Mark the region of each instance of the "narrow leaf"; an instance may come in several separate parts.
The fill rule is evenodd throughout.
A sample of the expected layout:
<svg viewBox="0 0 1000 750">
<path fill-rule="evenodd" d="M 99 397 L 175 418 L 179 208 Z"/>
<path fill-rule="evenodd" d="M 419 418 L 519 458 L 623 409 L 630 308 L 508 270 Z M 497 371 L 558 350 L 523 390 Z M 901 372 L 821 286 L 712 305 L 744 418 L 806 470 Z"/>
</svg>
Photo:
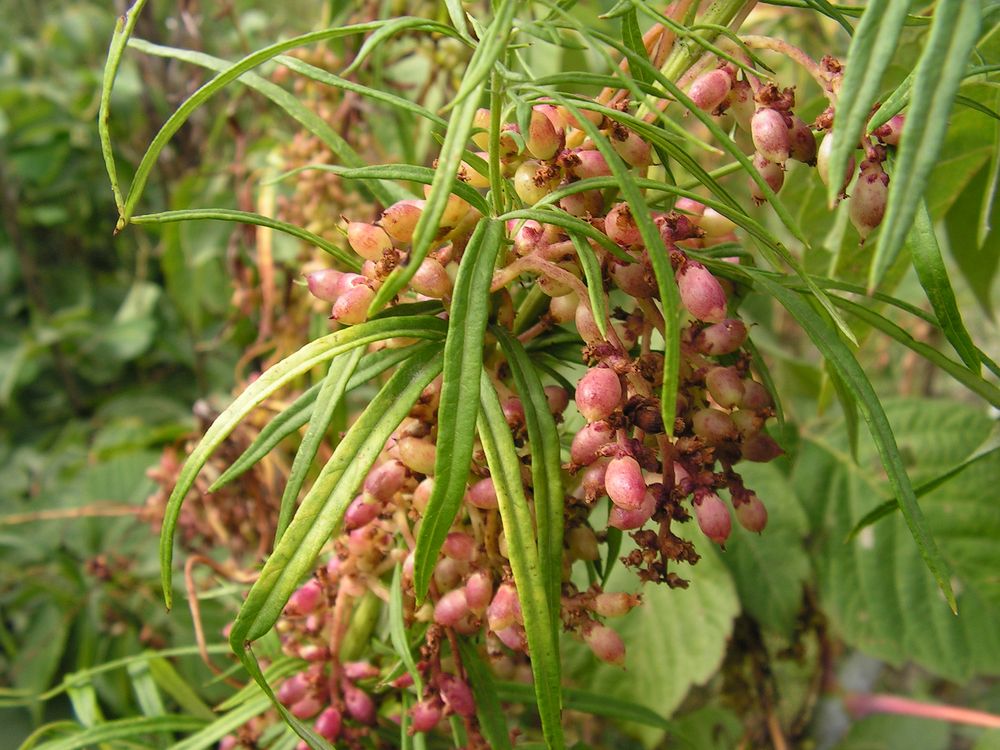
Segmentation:
<svg viewBox="0 0 1000 750">
<path fill-rule="evenodd" d="M 400 658 L 414 682 L 418 696 L 423 694 L 422 680 L 420 672 L 413 657 L 406 631 L 404 619 L 404 608 L 402 586 L 402 575 L 401 564 L 397 564 L 394 569 L 393 577 L 390 589 L 389 610 L 389 628 L 390 640 L 395 651 Z"/>
<path fill-rule="evenodd" d="M 454 287 L 444 353 L 445 359 L 439 408 L 434 485 L 417 537 L 414 561 L 414 589 L 418 602 L 425 597 L 438 554 L 463 500 L 471 464 L 479 404 L 479 375 L 483 369 L 483 344 L 489 311 L 488 298 L 494 267 L 503 236 L 503 224 L 495 220 L 484 219 L 479 222 L 462 258 Z"/>
<path fill-rule="evenodd" d="M 890 187 L 887 207 L 869 277 L 869 288 L 876 288 L 902 248 L 910 229 L 926 186 L 928 176 L 940 152 L 948 126 L 948 118 L 964 71 L 979 34 L 981 7 L 981 0 L 965 0 L 961 2 L 940 3 L 936 8 L 929 39 L 916 68 L 912 98 Z"/>
<path fill-rule="evenodd" d="M 475 645 L 466 639 L 458 639 L 461 661 L 473 689 L 481 731 L 489 747 L 495 750 L 511 750 L 511 745 L 506 723 L 506 716 L 497 694 L 496 685 L 487 666 L 479 654 Z"/>
<path fill-rule="evenodd" d="M 603 287 L 603 277 L 598 260 L 587 240 L 574 232 L 569 232 L 568 235 L 577 252 L 577 257 L 584 274 L 592 315 L 601 335 L 606 338 L 608 313 L 607 302 Z"/>
<path fill-rule="evenodd" d="M 172 732 L 183 732 L 197 730 L 205 725 L 205 719 L 182 715 L 152 717 L 133 717 L 102 723 L 67 737 L 35 745 L 37 750 L 75 750 L 94 747 L 100 744 L 139 738 L 145 735 Z"/>
<path fill-rule="evenodd" d="M 616 698 L 606 693 L 599 693 L 573 688 L 563 688 L 564 704 L 567 709 L 663 729 L 670 728 L 670 722 L 644 706 Z M 501 681 L 495 683 L 499 698 L 506 702 L 530 705 L 534 702 L 534 694 L 530 686 L 522 683 Z"/>
</svg>

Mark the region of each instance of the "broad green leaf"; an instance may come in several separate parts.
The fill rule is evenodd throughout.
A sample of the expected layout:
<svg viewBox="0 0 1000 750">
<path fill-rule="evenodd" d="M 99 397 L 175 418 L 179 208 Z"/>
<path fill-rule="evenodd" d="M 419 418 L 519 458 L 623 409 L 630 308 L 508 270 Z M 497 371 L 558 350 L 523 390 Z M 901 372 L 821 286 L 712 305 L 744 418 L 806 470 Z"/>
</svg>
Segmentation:
<svg viewBox="0 0 1000 750">
<path fill-rule="evenodd" d="M 395 318 L 367 322 L 341 330 L 312 342 L 265 372 L 238 397 L 216 420 L 190 455 L 182 468 L 165 510 L 160 542 L 161 579 L 167 608 L 172 604 L 172 573 L 173 539 L 182 504 L 196 477 L 210 456 L 240 422 L 259 404 L 296 378 L 343 352 L 380 340 L 401 336 L 430 339 L 442 337 L 444 325 L 438 318 L 415 316 L 410 318 Z"/>
<path fill-rule="evenodd" d="M 851 645 L 897 666 L 912 661 L 947 679 L 962 683 L 978 675 L 1000 675 L 1000 634 L 994 626 L 1000 613 L 1000 583 L 994 574 L 1000 565 L 996 540 L 1000 530 L 1000 508 L 993 500 L 1000 477 L 1000 461 L 978 461 L 922 498 L 927 523 L 952 571 L 959 612 L 957 617 L 947 610 L 933 578 L 921 563 L 903 520 L 898 515 L 866 528 L 845 544 L 845 533 L 882 500 L 885 490 L 875 447 L 865 440 L 857 465 L 846 456 L 843 432 L 839 427 L 804 444 L 793 473 L 793 482 L 813 525 L 812 534 L 821 605 L 829 617 L 833 632 Z M 958 403 L 912 399 L 889 402 L 887 412 L 900 437 L 901 450 L 916 478 L 930 479 L 962 461 L 980 445 L 993 426 L 988 415 Z"/>
<path fill-rule="evenodd" d="M 904 244 L 926 186 L 928 176 L 940 152 L 948 126 L 948 119 L 961 78 L 979 34 L 981 7 L 981 0 L 965 0 L 964 2 L 944 3 L 936 7 L 928 41 L 916 69 L 911 104 L 901 138 L 886 209 L 875 254 L 870 270 L 869 287 L 874 288 L 879 284 Z"/>
<path fill-rule="evenodd" d="M 424 599 L 442 545 L 462 504 L 472 461 L 477 416 L 479 412 L 480 374 L 483 370 L 483 344 L 490 309 L 487 302 L 495 264 L 504 234 L 504 223 L 483 218 L 478 224 L 462 258 L 453 291 L 444 354 L 444 366 L 438 415 L 434 486 L 422 519 L 416 542 L 413 579 L 414 591 L 418 601 Z"/>
<path fill-rule="evenodd" d="M 694 566 L 676 565 L 675 572 L 691 582 L 687 589 L 648 585 L 642 589 L 643 603 L 624 617 L 608 621 L 608 625 L 618 631 L 627 645 L 625 669 L 598 662 L 587 647 L 571 642 L 566 643 L 566 673 L 583 684 L 600 686 L 601 692 L 620 700 L 637 704 L 667 718 L 678 708 L 692 686 L 705 683 L 718 669 L 724 657 L 735 619 L 740 610 L 739 599 L 732 578 L 710 542 L 692 522 L 681 527 L 675 524 L 671 531 L 694 541 L 702 557 Z M 634 591 L 637 584 L 634 572 L 619 564 L 611 575 L 606 591 Z M 645 747 L 652 747 L 663 738 L 663 728 L 635 727 Z"/>
<path fill-rule="evenodd" d="M 227 221 L 262 226 L 288 234 L 322 249 L 352 271 L 360 271 L 361 263 L 357 256 L 333 245 L 321 237 L 295 225 L 255 213 L 228 209 L 190 209 L 140 215 L 131 217 L 131 223 L 138 225 L 155 224 L 165 224 L 177 222 L 203 220 Z"/>
<path fill-rule="evenodd" d="M 848 51 L 844 74 L 838 94 L 833 129 L 829 137 L 834 139 L 829 161 L 829 175 L 840 175 L 845 172 L 849 159 L 857 148 L 872 106 L 878 95 L 882 77 L 896 51 L 898 41 L 910 4 L 907 0 L 872 0 L 867 6 L 857 26 Z M 835 180 L 829 180 L 827 198 L 830 207 L 836 205 L 841 185 Z"/>
<path fill-rule="evenodd" d="M 810 576 L 810 564 L 804 548 L 804 540 L 808 530 L 807 522 L 794 491 L 781 471 L 772 464 L 748 464 L 744 462 L 738 469 L 747 487 L 756 492 L 768 510 L 768 525 L 762 534 L 753 534 L 733 523 L 733 532 L 727 541 L 725 554 L 721 556 L 734 580 L 744 610 L 766 630 L 787 639 L 791 637 L 802 602 L 804 586 Z"/>
<path fill-rule="evenodd" d="M 549 594 L 549 608 L 552 613 L 560 612 L 563 562 L 564 490 L 561 471 L 559 434 L 540 379 L 528 354 L 518 340 L 501 328 L 494 326 L 490 330 L 496 337 L 506 357 L 524 408 L 531 457 L 532 483 L 536 527 L 538 535 L 538 551 Z M 553 617 L 553 625 L 558 624 Z"/>
<path fill-rule="evenodd" d="M 478 432 L 496 490 L 510 562 L 521 606 L 529 649 L 538 709 L 546 742 L 555 750 L 560 750 L 564 745 L 561 721 L 561 674 L 559 649 L 553 624 L 559 613 L 550 611 L 548 593 L 536 544 L 536 537 L 523 486 L 520 461 L 497 394 L 487 374 L 483 371 L 480 394 L 482 407 L 479 415 Z"/>
<path fill-rule="evenodd" d="M 335 411 L 346 393 L 349 380 L 364 353 L 360 347 L 332 359 L 311 413 L 309 427 L 296 452 L 282 496 L 275 534 L 275 545 L 280 540 L 294 512 L 299 493 L 333 419 Z"/>
<path fill-rule="evenodd" d="M 492 750 L 510 750 L 511 745 L 506 722 L 506 715 L 501 704 L 490 669 L 479 654 L 476 645 L 465 639 L 459 639 L 459 646 L 462 664 L 474 693 L 479 721 L 484 738 Z"/>
</svg>

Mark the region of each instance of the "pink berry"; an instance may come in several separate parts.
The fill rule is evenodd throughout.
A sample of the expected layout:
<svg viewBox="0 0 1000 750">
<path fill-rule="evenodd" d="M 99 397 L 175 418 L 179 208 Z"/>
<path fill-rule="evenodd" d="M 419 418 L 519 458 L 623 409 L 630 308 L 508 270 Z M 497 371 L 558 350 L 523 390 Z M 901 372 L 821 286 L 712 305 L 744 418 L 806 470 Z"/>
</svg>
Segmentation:
<svg viewBox="0 0 1000 750">
<path fill-rule="evenodd" d="M 364 526 L 376 518 L 381 512 L 383 507 L 381 502 L 373 498 L 369 499 L 363 494 L 357 496 L 348 507 L 344 516 L 344 525 L 345 529 L 350 530 L 356 529 Z"/>
<path fill-rule="evenodd" d="M 762 501 L 758 498 L 756 494 L 750 493 L 748 501 L 735 506 L 735 511 L 737 519 L 741 526 L 747 530 L 754 533 L 759 533 L 763 531 L 766 526 L 768 518 L 767 510 Z"/>
<path fill-rule="evenodd" d="M 436 445 L 428 440 L 407 436 L 400 439 L 397 444 L 397 448 L 400 461 L 412 471 L 419 474 L 433 475 L 436 457 Z"/>
<path fill-rule="evenodd" d="M 614 149 L 624 161 L 633 167 L 641 168 L 649 166 L 652 162 L 650 145 L 635 133 L 624 128 L 616 129 L 612 133 L 611 143 Z"/>
<path fill-rule="evenodd" d="M 613 504 L 609 512 L 608 525 L 623 530 L 631 530 L 640 528 L 650 520 L 656 509 L 657 505 L 655 497 L 651 492 L 646 492 L 639 508 L 632 510 Z"/>
<path fill-rule="evenodd" d="M 751 134 L 756 151 L 769 161 L 783 164 L 790 156 L 791 141 L 788 127 L 782 114 L 773 108 L 767 107 L 761 107 L 754 115 L 751 121 Z"/>
<path fill-rule="evenodd" d="M 492 599 L 493 585 L 491 576 L 486 571 L 475 571 L 467 580 L 465 586 L 465 595 L 468 606 L 476 615 L 482 615 L 485 611 Z"/>
<path fill-rule="evenodd" d="M 708 492 L 695 499 L 695 511 L 698 524 L 703 533 L 716 543 L 721 545 L 725 543 L 731 531 L 731 518 L 724 502 L 714 493 Z"/>
<path fill-rule="evenodd" d="M 383 229 L 376 225 L 362 222 L 349 222 L 347 228 L 348 241 L 352 248 L 358 255 L 367 260 L 376 262 L 382 259 L 385 252 L 392 250 L 392 243 L 390 238 Z"/>
<path fill-rule="evenodd" d="M 698 226 L 704 231 L 706 237 L 711 238 L 720 238 L 730 234 L 737 228 L 737 224 L 711 207 L 706 207 L 702 216 L 698 222 Z"/>
<path fill-rule="evenodd" d="M 739 406 L 744 409 L 756 411 L 761 411 L 773 407 L 773 399 L 767 389 L 761 384 L 748 378 L 743 381 L 743 396 Z"/>
<path fill-rule="evenodd" d="M 726 69 L 717 69 L 699 76 L 693 83 L 688 93 L 689 96 L 697 107 L 705 111 L 711 112 L 717 107 L 728 97 L 732 87 L 732 77 Z"/>
<path fill-rule="evenodd" d="M 718 356 L 735 352 L 741 347 L 747 336 L 747 330 L 745 325 L 741 320 L 729 318 L 707 327 L 698 333 L 695 340 L 696 349 L 703 354 L 714 356 Z"/>
<path fill-rule="evenodd" d="M 364 483 L 364 490 L 375 497 L 383 501 L 389 501 L 402 488 L 406 474 L 406 468 L 399 460 L 391 459 L 378 465 L 369 471 Z"/>
<path fill-rule="evenodd" d="M 744 383 L 736 369 L 731 367 L 715 367 L 708 371 L 705 378 L 706 386 L 716 403 L 723 408 L 730 409 L 740 404 L 744 396 Z"/>
<path fill-rule="evenodd" d="M 752 164 L 773 192 L 778 193 L 783 185 L 784 177 L 784 170 L 780 165 L 767 159 L 759 153 L 755 153 L 752 160 Z M 750 192 L 755 203 L 759 205 L 767 200 L 766 196 L 754 180 L 750 180 Z"/>
<path fill-rule="evenodd" d="M 412 501 L 412 505 L 419 513 L 423 513 L 426 508 L 428 502 L 433 491 L 434 481 L 432 477 L 427 477 L 418 484 L 413 493 Z"/>
<path fill-rule="evenodd" d="M 495 632 L 521 623 L 521 608 L 516 588 L 510 583 L 502 583 L 495 593 L 487 611 L 487 617 L 490 629 Z"/>
<path fill-rule="evenodd" d="M 690 198 L 684 197 L 679 197 L 676 201 L 674 207 L 676 211 L 691 215 L 695 217 L 700 217 L 707 207 L 700 202 Z"/>
<path fill-rule="evenodd" d="M 729 440 L 737 439 L 738 431 L 730 416 L 726 413 L 713 408 L 706 408 L 696 411 L 692 418 L 694 433 L 708 444 L 713 445 Z"/>
<path fill-rule="evenodd" d="M 580 466 L 585 466 L 591 464 L 598 458 L 600 449 L 611 442 L 614 433 L 612 427 L 606 422 L 601 421 L 587 424 L 574 436 L 570 450 L 572 462 Z"/>
<path fill-rule="evenodd" d="M 414 230 L 424 208 L 425 200 L 402 200 L 388 207 L 384 212 L 380 221 L 382 227 L 391 238 L 402 243 L 409 243 L 412 239 Z"/>
<path fill-rule="evenodd" d="M 374 291 L 366 286 L 354 286 L 339 297 L 334 304 L 331 313 L 331 318 L 343 324 L 352 325 L 364 322 L 367 318 L 367 311 L 375 295 Z"/>
<path fill-rule="evenodd" d="M 605 481 L 607 466 L 610 459 L 603 458 L 599 458 L 587 467 L 583 472 L 581 480 L 581 486 L 584 491 L 585 500 L 589 503 L 593 503 L 598 498 L 606 494 Z"/>
<path fill-rule="evenodd" d="M 376 707 L 371 697 L 363 690 L 346 680 L 341 680 L 341 690 L 347 712 L 355 721 L 363 724 L 374 725 L 376 717 Z"/>
<path fill-rule="evenodd" d="M 618 633 L 604 625 L 594 625 L 584 635 L 585 641 L 597 658 L 607 663 L 620 666 L 625 663 L 625 645 Z"/>
<path fill-rule="evenodd" d="M 758 433 L 753 435 L 748 435 L 743 438 L 740 447 L 742 457 L 746 460 L 754 462 L 765 463 L 775 459 L 784 454 L 783 450 L 774 439 L 764 433 Z"/>
<path fill-rule="evenodd" d="M 342 726 L 342 717 L 340 711 L 333 707 L 329 707 L 319 714 L 315 722 L 314 727 L 317 733 L 325 739 L 331 742 L 335 741 L 339 737 Z"/>
<path fill-rule="evenodd" d="M 442 545 L 442 551 L 445 555 L 454 559 L 469 562 L 473 560 L 476 555 L 476 541 L 474 537 L 468 534 L 461 532 L 450 532 L 446 537 Z"/>
<path fill-rule="evenodd" d="M 539 222 L 532 220 L 528 220 L 521 223 L 511 219 L 508 225 L 508 231 L 515 231 L 513 239 L 513 247 L 516 254 L 520 256 L 529 255 L 543 246 L 544 230 Z"/>
<path fill-rule="evenodd" d="M 470 610 L 464 588 L 458 588 L 447 592 L 437 602 L 434 609 L 434 622 L 445 627 L 453 627 L 459 624 L 462 620 L 470 615 Z"/>
<path fill-rule="evenodd" d="M 493 509 L 498 508 L 498 500 L 495 487 L 492 478 L 488 477 L 474 483 L 467 491 L 465 497 L 465 501 L 475 507 L 483 509 Z"/>
<path fill-rule="evenodd" d="M 818 148 L 817 161 L 817 170 L 821 179 L 824 184 L 829 184 L 829 159 L 832 151 L 833 141 L 833 133 L 830 133 L 823 139 Z M 843 179 L 840 186 L 840 194 L 845 191 L 854 173 L 856 164 L 853 155 L 848 158 Z"/>
<path fill-rule="evenodd" d="M 496 637 L 506 646 L 513 651 L 518 652 L 526 652 L 527 648 L 527 638 L 525 629 L 519 625 L 513 625 L 495 632 Z"/>
<path fill-rule="evenodd" d="M 425 258 L 410 281 L 410 287 L 418 293 L 430 298 L 439 299 L 446 297 L 452 292 L 452 280 L 440 262 L 433 258 Z"/>
<path fill-rule="evenodd" d="M 289 710 L 296 718 L 303 719 L 308 719 L 316 715 L 321 710 L 322 705 L 317 697 L 311 695 L 307 695 L 290 706 Z"/>
<path fill-rule="evenodd" d="M 544 387 L 544 391 L 550 412 L 554 414 L 562 414 L 568 406 L 569 402 L 569 394 L 566 389 L 560 386 L 550 385 Z"/>
<path fill-rule="evenodd" d="M 443 673 L 440 676 L 438 685 L 443 701 L 452 712 L 463 717 L 470 717 L 475 715 L 476 706 L 472 691 L 468 683 L 454 675 Z"/>
<path fill-rule="evenodd" d="M 351 661 L 346 662 L 342 665 L 343 675 L 352 682 L 356 682 L 362 680 L 370 680 L 380 676 L 380 669 L 369 661 Z"/>
<path fill-rule="evenodd" d="M 562 146 L 563 138 L 553 125 L 552 121 L 536 106 L 532 112 L 525 144 L 527 150 L 535 159 L 546 160 L 551 159 Z"/>
<path fill-rule="evenodd" d="M 897 114 L 888 121 L 873 131 L 880 141 L 891 146 L 898 146 L 902 134 L 902 130 L 905 122 L 905 115 L 901 114 Z"/>
<path fill-rule="evenodd" d="M 592 528 L 586 525 L 577 525 L 566 531 L 566 546 L 573 560 L 595 560 L 599 559 L 598 541 Z"/>
<path fill-rule="evenodd" d="M 575 325 L 578 332 L 585 342 L 589 343 L 602 341 L 603 337 L 598 328 L 592 313 L 590 309 L 584 304 L 580 304 L 577 308 L 575 316 Z"/>
<path fill-rule="evenodd" d="M 643 253 L 635 263 L 628 264 L 614 265 L 610 271 L 617 287 L 630 296 L 639 299 L 649 299 L 658 296 L 658 288 L 651 266 Z"/>
<path fill-rule="evenodd" d="M 442 716 L 442 707 L 439 700 L 435 698 L 431 698 L 418 702 L 410 711 L 411 723 L 410 728 L 412 733 L 421 732 L 425 733 L 433 730 L 441 720 Z"/>
<path fill-rule="evenodd" d="M 309 685 L 305 673 L 299 672 L 284 681 L 280 686 L 277 692 L 277 697 L 280 702 L 286 706 L 290 706 L 296 703 L 305 697 L 309 689 Z"/>
<path fill-rule="evenodd" d="M 608 213 L 604 220 L 605 231 L 611 240 L 621 245 L 628 246 L 641 243 L 642 239 L 628 203 L 621 202 L 615 205 Z"/>
<path fill-rule="evenodd" d="M 731 91 L 727 100 L 727 107 L 739 126 L 745 131 L 749 131 L 751 127 L 751 121 L 756 109 L 753 91 L 748 81 L 740 79 L 733 82 Z"/>
<path fill-rule="evenodd" d="M 318 580 L 311 579 L 293 593 L 286 605 L 286 613 L 293 615 L 306 615 L 314 611 L 321 601 L 323 597 L 323 589 Z"/>
<path fill-rule="evenodd" d="M 561 171 L 556 167 L 533 160 L 527 160 L 518 167 L 514 175 L 514 190 L 524 203 L 532 205 L 541 200 L 558 186 L 561 179 Z"/>
<path fill-rule="evenodd" d="M 797 116 L 792 116 L 792 124 L 789 129 L 790 153 L 791 158 L 811 166 L 817 164 L 817 145 L 815 136 L 806 123 Z"/>
<path fill-rule="evenodd" d="M 622 592 L 602 592 L 595 597 L 591 608 L 594 612 L 603 617 L 618 617 L 623 616 L 629 612 L 633 607 L 640 603 L 639 597 Z"/>
<path fill-rule="evenodd" d="M 630 456 L 623 456 L 611 460 L 606 471 L 605 480 L 606 491 L 614 504 L 628 510 L 637 510 L 642 506 L 647 490 L 641 468 L 636 460 Z"/>
<path fill-rule="evenodd" d="M 677 279 L 679 294 L 686 309 L 697 319 L 712 323 L 719 323 L 725 319 L 727 302 L 725 292 L 717 279 L 701 263 L 686 260 L 677 271 Z"/>
<path fill-rule="evenodd" d="M 576 406 L 588 422 L 595 422 L 606 419 L 618 408 L 621 402 L 623 393 L 619 376 L 608 368 L 592 368 L 579 381 L 576 390 Z"/>
<path fill-rule="evenodd" d="M 343 272 L 332 269 L 325 269 L 309 273 L 306 277 L 307 285 L 310 293 L 319 299 L 328 302 L 334 302 L 339 295 L 340 291 L 339 283 Z"/>
<path fill-rule="evenodd" d="M 563 197 L 559 201 L 560 208 L 573 216 L 582 217 L 589 217 L 598 216 L 604 213 L 604 199 L 600 190 L 586 190 Z"/>
<path fill-rule="evenodd" d="M 580 150 L 572 153 L 575 158 L 569 161 L 569 170 L 573 177 L 580 179 L 611 176 L 612 172 L 603 154 L 596 150 Z"/>
<path fill-rule="evenodd" d="M 882 168 L 880 163 L 865 160 L 862 164 L 859 176 L 850 199 L 849 215 L 863 242 L 867 237 L 881 222 L 884 216 L 887 203 L 889 178 Z"/>
</svg>

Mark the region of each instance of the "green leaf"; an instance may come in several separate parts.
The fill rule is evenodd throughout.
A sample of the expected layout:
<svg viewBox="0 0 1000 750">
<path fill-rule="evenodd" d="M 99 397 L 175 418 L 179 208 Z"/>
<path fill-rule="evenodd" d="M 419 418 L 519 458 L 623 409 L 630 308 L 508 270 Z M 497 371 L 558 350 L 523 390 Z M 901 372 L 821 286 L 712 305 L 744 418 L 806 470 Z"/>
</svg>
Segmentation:
<svg viewBox="0 0 1000 750">
<path fill-rule="evenodd" d="M 170 750 L 206 750 L 217 747 L 219 741 L 227 735 L 235 732 L 253 719 L 266 711 L 270 704 L 269 699 L 257 689 L 255 696 L 223 715 L 199 731 L 174 745 Z"/>
<path fill-rule="evenodd" d="M 280 540 L 294 512 L 299 493 L 332 421 L 336 410 L 347 390 L 348 382 L 365 351 L 359 347 L 332 359 L 313 408 L 308 429 L 300 444 L 293 461 L 281 500 L 275 535 L 275 545 Z"/>
<path fill-rule="evenodd" d="M 149 734 L 192 731 L 204 727 L 205 720 L 197 717 L 176 715 L 153 717 L 132 717 L 99 724 L 67 737 L 35 745 L 36 750 L 74 750 L 94 747 L 102 743 L 128 740 L 134 738 L 141 738 Z"/>
<path fill-rule="evenodd" d="M 520 341 L 500 327 L 494 326 L 490 329 L 499 342 L 510 367 L 517 390 L 523 403 L 531 455 L 532 484 L 539 553 L 543 574 L 547 580 L 550 613 L 560 612 L 563 562 L 564 490 L 561 471 L 559 434 L 540 379 L 530 358 Z M 553 626 L 558 622 L 552 618 Z"/>
<path fill-rule="evenodd" d="M 303 347 L 297 352 L 266 371 L 237 398 L 215 421 L 185 462 L 166 507 L 160 541 L 161 579 L 167 608 L 172 604 L 172 574 L 173 538 L 182 504 L 196 477 L 210 456 L 246 415 L 267 398 L 298 377 L 342 352 L 380 340 L 401 336 L 430 339 L 440 338 L 445 323 L 436 318 L 415 316 L 367 322 L 329 334 Z"/>
<path fill-rule="evenodd" d="M 964 71 L 979 34 L 981 7 L 980 0 L 967 0 L 963 2 L 941 4 L 936 8 L 929 39 L 916 68 L 911 104 L 901 138 L 887 206 L 869 276 L 869 288 L 875 288 L 895 260 L 907 237 L 926 185 L 928 176 L 940 152 L 948 126 L 948 118 Z"/>
<path fill-rule="evenodd" d="M 908 244 L 915 269 L 942 330 L 949 341 L 965 363 L 975 374 L 981 372 L 981 364 L 977 351 L 963 322 L 939 248 L 932 223 L 925 204 L 921 203 L 914 218 L 914 222 L 908 238 Z"/>
<path fill-rule="evenodd" d="M 216 716 L 167 659 L 156 653 L 151 653 L 148 662 L 148 669 L 159 688 L 169 695 L 187 714 L 203 718 L 212 721 Z"/>
<path fill-rule="evenodd" d="M 572 232 L 593 240 L 625 263 L 636 262 L 622 248 L 612 241 L 603 233 L 596 229 L 587 222 L 554 207 L 544 206 L 544 208 L 519 209 L 507 212 L 498 217 L 496 221 L 525 220 L 534 220 L 544 224 L 551 224 L 565 229 L 568 233 Z"/>
<path fill-rule="evenodd" d="M 788 290 L 763 276 L 755 275 L 755 283 L 777 300 L 798 322 L 820 352 L 837 370 L 846 385 L 854 395 L 874 441 L 898 503 L 922 558 L 933 575 L 952 610 L 956 609 L 955 597 L 950 583 L 948 567 L 929 532 L 906 471 L 891 427 L 875 392 L 865 373 L 845 344 L 814 309 L 796 293 Z"/>
<path fill-rule="evenodd" d="M 886 714 L 863 717 L 851 723 L 848 734 L 832 750 L 947 750 L 950 744 L 951 729 L 946 721 L 899 715 Z"/>
<path fill-rule="evenodd" d="M 170 211 L 135 216 L 131 217 L 131 223 L 139 225 L 152 224 L 164 224 L 187 221 L 204 220 L 212 220 L 234 222 L 267 227 L 300 239 L 322 249 L 352 271 L 359 271 L 362 263 L 355 255 L 335 246 L 316 234 L 292 224 L 254 213 L 229 209 L 191 209 Z"/>
<path fill-rule="evenodd" d="M 628 645 L 624 669 L 599 662 L 587 648 L 574 642 L 566 643 L 566 672 L 581 684 L 600 686 L 602 694 L 645 707 L 658 715 L 668 717 L 677 709 L 692 686 L 705 683 L 721 665 L 740 605 L 735 586 L 713 545 L 692 522 L 683 526 L 673 525 L 674 532 L 695 542 L 702 557 L 694 566 L 678 565 L 674 571 L 691 582 L 687 589 L 671 589 L 666 586 L 646 586 L 643 590 L 643 603 L 623 617 L 608 621 Z M 633 591 L 637 585 L 634 573 L 623 566 L 616 566 L 607 585 L 607 591 Z M 648 748 L 662 740 L 664 727 L 650 726 L 633 728 Z M 629 542 L 625 554 L 635 547 Z"/>
<path fill-rule="evenodd" d="M 489 312 L 488 298 L 494 267 L 503 236 L 503 223 L 483 218 L 477 226 L 463 256 L 454 286 L 444 353 L 445 359 L 439 409 L 434 481 L 434 486 L 419 529 L 414 556 L 413 589 L 419 602 L 424 599 L 442 545 L 462 504 L 471 464 L 479 404 L 480 374 L 483 370 L 483 343 Z"/>
<path fill-rule="evenodd" d="M 390 640 L 395 651 L 413 679 L 418 696 L 423 694 L 422 679 L 419 670 L 413 657 L 405 627 L 401 564 L 397 564 L 394 569 L 393 578 L 390 589 L 389 614 Z"/>
<path fill-rule="evenodd" d="M 768 509 L 768 525 L 762 534 L 754 534 L 736 527 L 726 543 L 726 554 L 721 556 L 733 578 L 744 610 L 766 630 L 787 639 L 792 636 L 802 601 L 804 586 L 810 575 L 810 565 L 803 543 L 808 530 L 807 522 L 794 491 L 781 471 L 772 464 L 744 464 L 738 469 L 748 488 L 753 489 Z"/>
<path fill-rule="evenodd" d="M 857 148 L 872 106 L 878 95 L 882 77 L 896 51 L 898 41 L 910 4 L 907 0 L 872 0 L 867 6 L 857 26 L 848 51 L 844 75 L 838 95 L 833 129 L 829 137 L 834 138 L 829 160 L 829 175 L 843 175 L 850 157 Z M 829 180 L 827 197 L 830 207 L 836 204 L 840 187 L 836 180 Z"/>
<path fill-rule="evenodd" d="M 574 688 L 563 688 L 564 705 L 566 709 L 648 726 L 661 729 L 667 729 L 672 725 L 658 713 L 639 704 L 617 698 L 605 692 L 600 693 Z M 498 681 L 494 683 L 498 696 L 502 701 L 527 705 L 533 705 L 535 698 L 531 685 L 515 682 Z"/>
<path fill-rule="evenodd" d="M 978 675 L 1000 675 L 1000 635 L 994 625 L 1000 615 L 1000 583 L 994 574 L 1000 565 L 995 539 L 1000 532 L 1000 507 L 993 500 L 1000 477 L 1000 461 L 978 461 L 922 498 L 927 523 L 952 571 L 960 615 L 956 617 L 945 608 L 934 579 L 921 564 L 903 520 L 899 515 L 867 528 L 845 545 L 844 534 L 881 501 L 886 489 L 877 462 L 877 449 L 865 440 L 857 465 L 846 455 L 841 427 L 804 443 L 792 477 L 804 507 L 810 515 L 821 606 L 830 618 L 832 633 L 873 656 L 898 666 L 912 661 L 938 675 L 961 684 Z M 982 412 L 959 403 L 913 399 L 889 402 L 886 411 L 900 437 L 900 448 L 916 478 L 933 478 L 966 459 L 992 431 L 992 420 Z"/>
<path fill-rule="evenodd" d="M 648 61 L 648 54 L 643 41 L 643 36 L 638 24 L 636 8 L 632 7 L 621 16 L 621 28 L 622 42 L 637 55 L 643 57 Z M 651 78 L 645 69 L 640 68 L 631 72 L 638 81 L 647 84 L 651 82 Z"/>
<path fill-rule="evenodd" d="M 558 645 L 553 624 L 559 614 L 550 610 L 548 592 L 538 552 L 533 525 L 523 487 L 520 462 L 497 394 L 487 374 L 483 372 L 480 392 L 482 408 L 479 415 L 478 431 L 496 491 L 511 567 L 521 606 L 531 659 L 538 709 L 546 742 L 556 750 L 564 746 L 561 722 L 561 673 Z"/>
<path fill-rule="evenodd" d="M 501 705 L 497 690 L 489 668 L 479 654 L 476 645 L 465 639 L 458 639 L 462 665 L 467 675 L 474 694 L 479 722 L 484 738 L 491 749 L 510 750 L 511 745 L 505 719 L 506 715 Z"/>
<path fill-rule="evenodd" d="M 603 286 L 603 276 L 598 259 L 586 239 L 571 230 L 568 235 L 577 253 L 577 259 L 584 273 L 592 316 L 601 335 L 606 338 L 608 314 L 607 301 Z"/>
</svg>

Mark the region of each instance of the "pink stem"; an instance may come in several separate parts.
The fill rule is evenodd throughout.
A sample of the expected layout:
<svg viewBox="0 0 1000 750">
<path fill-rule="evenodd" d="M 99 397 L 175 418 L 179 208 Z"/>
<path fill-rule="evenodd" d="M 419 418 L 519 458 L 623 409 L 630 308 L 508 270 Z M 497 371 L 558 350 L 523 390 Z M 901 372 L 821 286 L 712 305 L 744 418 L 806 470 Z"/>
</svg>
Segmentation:
<svg viewBox="0 0 1000 750">
<path fill-rule="evenodd" d="M 981 711 L 954 706 L 934 704 L 892 695 L 881 694 L 849 693 L 844 696 L 845 707 L 850 714 L 859 718 L 875 713 L 885 713 L 918 717 L 989 728 L 1000 728 L 1000 716 Z"/>
</svg>

